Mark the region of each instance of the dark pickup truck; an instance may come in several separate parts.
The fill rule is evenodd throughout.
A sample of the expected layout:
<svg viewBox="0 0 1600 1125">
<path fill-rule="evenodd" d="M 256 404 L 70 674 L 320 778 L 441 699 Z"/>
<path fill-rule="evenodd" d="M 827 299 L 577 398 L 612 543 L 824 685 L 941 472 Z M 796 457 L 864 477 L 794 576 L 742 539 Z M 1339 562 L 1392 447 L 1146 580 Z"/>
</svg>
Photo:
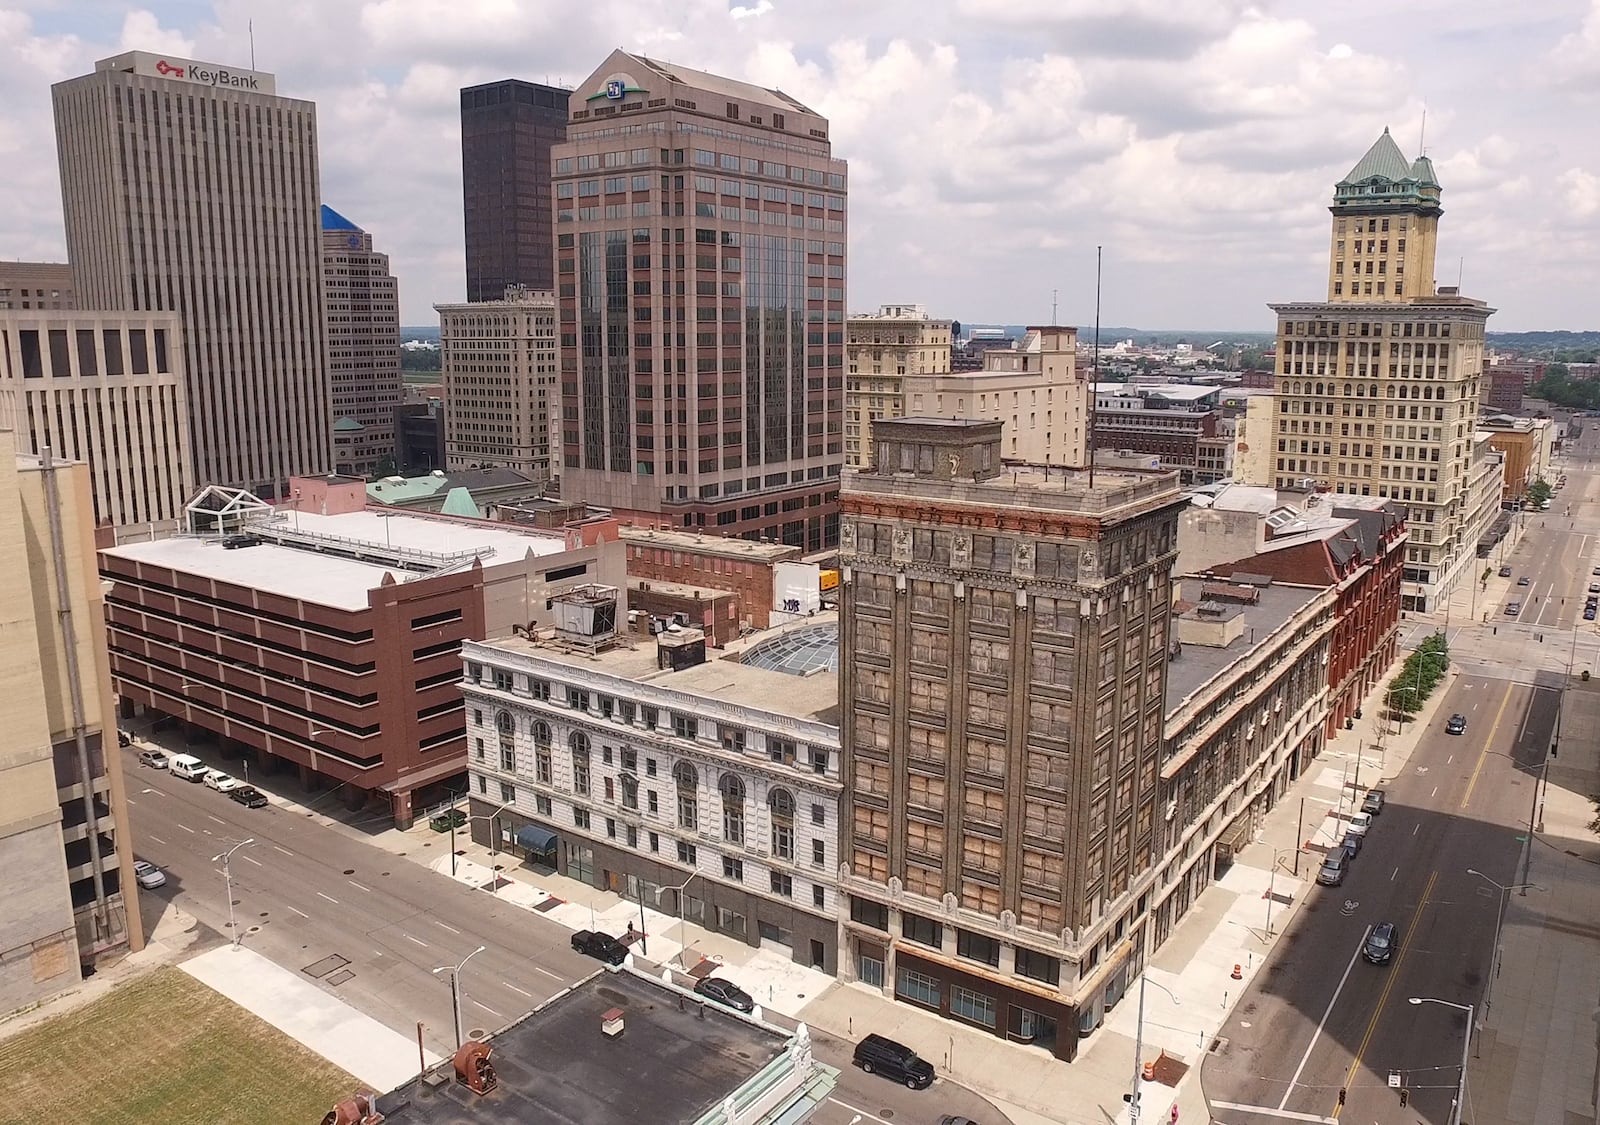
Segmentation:
<svg viewBox="0 0 1600 1125">
<path fill-rule="evenodd" d="M 612 965 L 620 965 L 627 956 L 626 947 L 610 935 L 598 932 L 583 930 L 572 934 L 571 947 L 579 953 L 596 958 Z"/>
</svg>

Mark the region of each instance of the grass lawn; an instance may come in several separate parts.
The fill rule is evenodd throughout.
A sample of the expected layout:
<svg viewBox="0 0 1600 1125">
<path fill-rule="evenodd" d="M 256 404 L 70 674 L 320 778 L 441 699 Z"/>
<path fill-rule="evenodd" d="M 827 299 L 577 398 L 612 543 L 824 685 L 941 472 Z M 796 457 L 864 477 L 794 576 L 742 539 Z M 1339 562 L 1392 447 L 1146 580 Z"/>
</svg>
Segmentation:
<svg viewBox="0 0 1600 1125">
<path fill-rule="evenodd" d="M 335 1101 L 363 1088 L 353 1077 L 176 968 L 166 966 L 118 988 L 100 1000 L 0 1042 L 0 1125 L 69 1120 L 77 1125 L 288 1125 L 319 1122 Z"/>
</svg>

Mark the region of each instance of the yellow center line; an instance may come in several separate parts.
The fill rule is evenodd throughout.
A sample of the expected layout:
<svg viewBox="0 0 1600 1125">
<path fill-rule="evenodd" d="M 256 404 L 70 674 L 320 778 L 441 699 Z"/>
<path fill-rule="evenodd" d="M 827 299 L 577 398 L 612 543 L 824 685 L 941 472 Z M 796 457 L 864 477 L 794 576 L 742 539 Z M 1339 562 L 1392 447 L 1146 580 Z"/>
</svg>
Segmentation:
<svg viewBox="0 0 1600 1125">
<path fill-rule="evenodd" d="M 1508 683 L 1505 696 L 1494 720 L 1480 756 L 1469 779 L 1469 784 L 1460 803 L 1460 809 L 1466 809 L 1471 799 L 1481 771 L 1489 754 L 1501 721 L 1509 704 L 1514 686 Z"/>
<path fill-rule="evenodd" d="M 1410 948 L 1410 937 L 1419 933 L 1420 915 L 1427 904 L 1438 875 L 1436 869 L 1431 874 L 1406 930 L 1401 933 L 1401 951 L 1389 969 L 1386 981 L 1363 1038 L 1354 1056 L 1342 1085 L 1347 1088 L 1352 1084 L 1364 1053 L 1368 1046 L 1395 982 L 1404 964 Z M 1336 1104 L 1331 1113 L 1331 1117 L 1338 1118 L 1343 1107 Z"/>
</svg>

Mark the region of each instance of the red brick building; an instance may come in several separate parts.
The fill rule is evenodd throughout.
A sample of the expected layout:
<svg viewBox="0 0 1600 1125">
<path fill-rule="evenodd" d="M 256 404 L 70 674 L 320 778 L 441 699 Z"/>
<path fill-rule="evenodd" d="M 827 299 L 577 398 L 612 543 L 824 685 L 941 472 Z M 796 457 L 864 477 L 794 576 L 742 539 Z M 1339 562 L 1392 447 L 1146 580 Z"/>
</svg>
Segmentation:
<svg viewBox="0 0 1600 1125">
<path fill-rule="evenodd" d="M 1339 587 L 1328 670 L 1329 697 L 1326 732 L 1329 738 L 1354 716 L 1362 701 L 1396 657 L 1402 570 L 1408 533 L 1401 504 L 1380 498 L 1342 495 L 1322 495 L 1309 498 L 1304 519 L 1274 530 L 1259 554 L 1207 569 L 1217 576 L 1266 575 L 1280 582 Z"/>
<path fill-rule="evenodd" d="M 250 495 L 211 488 L 189 508 L 191 522 L 215 516 L 214 530 L 101 550 L 113 682 L 125 718 L 179 719 L 191 740 L 216 743 L 225 758 L 245 758 L 257 774 L 296 771 L 306 788 L 337 788 L 351 806 L 366 803 L 391 812 L 398 827 L 465 779 L 467 743 L 461 692 L 460 644 L 550 624 L 549 597 L 586 583 L 623 584 L 622 552 L 613 521 L 547 532 L 482 521 L 350 510 L 343 482 L 333 481 L 322 495 L 301 481 L 300 512 L 273 512 Z M 207 497 L 218 498 L 219 510 L 206 509 Z"/>
<path fill-rule="evenodd" d="M 720 536 L 623 525 L 620 535 L 627 548 L 627 572 L 629 579 L 680 584 L 685 586 L 727 591 L 736 595 L 740 622 L 747 621 L 753 629 L 767 629 L 772 623 L 771 615 L 776 607 L 778 563 L 799 563 L 802 553 L 799 547 Z M 719 644 L 723 637 L 719 628 L 716 639 Z"/>
</svg>

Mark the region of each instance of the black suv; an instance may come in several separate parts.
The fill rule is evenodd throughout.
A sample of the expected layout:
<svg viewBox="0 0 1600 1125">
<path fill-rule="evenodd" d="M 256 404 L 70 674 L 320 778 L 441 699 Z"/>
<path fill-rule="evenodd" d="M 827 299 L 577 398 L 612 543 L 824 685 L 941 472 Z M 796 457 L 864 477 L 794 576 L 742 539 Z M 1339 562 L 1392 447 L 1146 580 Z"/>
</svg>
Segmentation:
<svg viewBox="0 0 1600 1125">
<path fill-rule="evenodd" d="M 857 1043 L 852 1060 L 868 1074 L 881 1074 L 914 1090 L 924 1089 L 931 1085 L 935 1076 L 933 1067 L 905 1045 L 875 1034 L 870 1034 Z"/>
<path fill-rule="evenodd" d="M 584 930 L 574 933 L 571 939 L 572 949 L 582 954 L 596 958 L 612 965 L 621 965 L 627 955 L 627 948 L 612 936 L 598 932 Z"/>
<path fill-rule="evenodd" d="M 706 977 L 697 982 L 694 989 L 695 993 L 741 1012 L 752 1013 L 754 1006 L 754 1000 L 749 994 L 731 982 L 715 977 Z"/>
<path fill-rule="evenodd" d="M 1363 946 L 1362 955 L 1369 962 L 1375 964 L 1386 964 L 1392 959 L 1398 938 L 1397 925 L 1391 922 L 1382 922 L 1372 928 Z"/>
</svg>

